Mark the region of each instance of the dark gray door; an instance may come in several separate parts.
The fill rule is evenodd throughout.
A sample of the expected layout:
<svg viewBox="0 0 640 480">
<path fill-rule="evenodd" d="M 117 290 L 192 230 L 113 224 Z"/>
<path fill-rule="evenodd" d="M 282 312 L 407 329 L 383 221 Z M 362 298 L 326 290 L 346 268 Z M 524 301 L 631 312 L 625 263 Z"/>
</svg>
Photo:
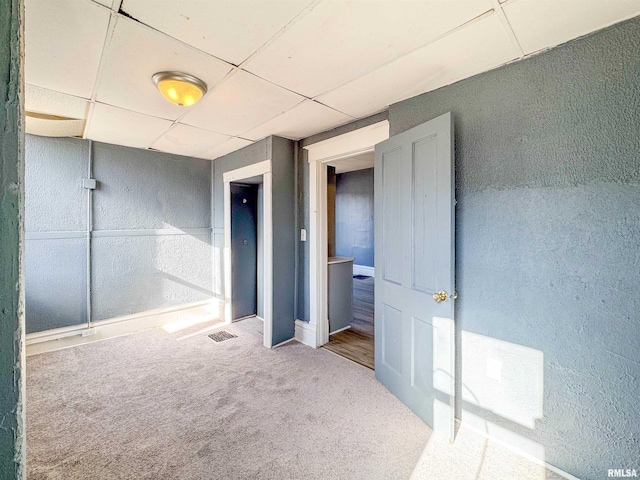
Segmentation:
<svg viewBox="0 0 640 480">
<path fill-rule="evenodd" d="M 232 270 L 232 316 L 234 320 L 244 317 L 257 314 L 257 185 L 244 185 L 231 183 L 230 187 L 231 191 L 231 248 Z"/>
<path fill-rule="evenodd" d="M 453 440 L 454 414 L 454 225 L 454 211 L 453 126 L 451 114 L 449 113 L 379 143 L 375 149 L 375 336 L 375 372 L 378 379 L 439 434 Z"/>
</svg>

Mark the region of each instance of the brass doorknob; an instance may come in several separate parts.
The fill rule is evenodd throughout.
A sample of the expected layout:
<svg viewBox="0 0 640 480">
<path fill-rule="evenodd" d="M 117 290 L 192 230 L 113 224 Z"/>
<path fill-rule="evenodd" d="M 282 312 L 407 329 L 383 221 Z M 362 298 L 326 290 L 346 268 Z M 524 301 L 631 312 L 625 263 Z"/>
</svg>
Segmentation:
<svg viewBox="0 0 640 480">
<path fill-rule="evenodd" d="M 442 290 L 438 292 L 433 294 L 433 299 L 438 303 L 446 301 L 448 299 L 448 295 L 446 291 Z"/>
</svg>

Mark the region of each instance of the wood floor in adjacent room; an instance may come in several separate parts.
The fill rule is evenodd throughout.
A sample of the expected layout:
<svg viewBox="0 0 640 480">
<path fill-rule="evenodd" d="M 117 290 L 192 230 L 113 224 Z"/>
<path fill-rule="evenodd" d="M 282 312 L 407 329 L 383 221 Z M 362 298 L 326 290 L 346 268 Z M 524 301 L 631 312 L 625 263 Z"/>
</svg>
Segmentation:
<svg viewBox="0 0 640 480">
<path fill-rule="evenodd" d="M 330 341 L 323 346 L 330 351 L 374 370 L 374 277 L 359 278 L 353 277 L 353 320 L 349 329 L 330 335 Z"/>
</svg>

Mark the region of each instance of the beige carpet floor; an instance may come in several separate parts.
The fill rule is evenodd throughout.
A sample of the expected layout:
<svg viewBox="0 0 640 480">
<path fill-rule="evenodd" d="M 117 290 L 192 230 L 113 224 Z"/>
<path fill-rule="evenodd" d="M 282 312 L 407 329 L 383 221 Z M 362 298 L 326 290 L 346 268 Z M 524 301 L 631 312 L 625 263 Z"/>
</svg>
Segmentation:
<svg viewBox="0 0 640 480">
<path fill-rule="evenodd" d="M 187 336 L 203 326 L 171 333 L 158 329 L 27 358 L 27 390 L 28 476 L 30 480 L 48 479 L 368 479 L 556 479 L 560 477 L 498 445 L 493 445 L 474 433 L 461 431 L 454 446 L 431 435 L 430 429 L 376 381 L 372 371 L 322 349 L 314 350 L 295 341 L 269 351 L 261 346 L 261 323 L 252 319 L 227 328 L 239 337 L 217 344 L 203 333 Z"/>
</svg>

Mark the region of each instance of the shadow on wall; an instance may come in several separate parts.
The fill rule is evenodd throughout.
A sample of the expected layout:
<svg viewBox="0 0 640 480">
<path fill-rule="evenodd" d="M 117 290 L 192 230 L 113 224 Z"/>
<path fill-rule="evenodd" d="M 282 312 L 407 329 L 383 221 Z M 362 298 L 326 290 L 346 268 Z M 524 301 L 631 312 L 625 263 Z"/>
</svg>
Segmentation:
<svg viewBox="0 0 640 480">
<path fill-rule="evenodd" d="M 171 274 L 158 270 L 158 275 L 169 282 L 174 283 L 180 285 L 189 289 L 203 294 L 209 296 L 213 295 L 212 291 L 202 287 Z M 165 284 L 165 282 L 162 283 Z"/>
<path fill-rule="evenodd" d="M 211 282 L 211 250 L 208 235 L 157 235 L 155 236 L 140 236 L 99 238 L 100 242 L 95 242 L 95 253 L 93 257 L 94 282 L 93 287 L 94 320 L 102 320 L 164 307 L 210 299 L 213 292 L 208 288 Z"/>
<path fill-rule="evenodd" d="M 461 336 L 462 350 L 462 389 L 461 396 L 464 421 L 478 428 L 486 429 L 486 433 L 490 433 L 485 423 L 470 422 L 474 412 L 480 409 L 532 430 L 536 428 L 536 421 L 543 417 L 544 370 L 544 356 L 541 351 L 481 335 L 463 331 Z"/>
<path fill-rule="evenodd" d="M 537 425 L 544 415 L 544 352 L 524 346 L 469 332 L 461 331 L 461 363 L 462 377 L 460 399 L 461 418 L 464 424 L 541 461 L 546 461 L 544 446 L 537 441 Z M 545 473 L 541 472 L 540 479 L 545 478 Z M 482 468 L 483 455 L 478 469 Z"/>
<path fill-rule="evenodd" d="M 542 480 L 548 477 L 549 471 L 538 462 L 533 462 L 509 450 L 514 448 L 540 461 L 545 461 L 545 447 L 535 440 L 537 423 L 543 416 L 544 388 L 544 354 L 538 350 L 470 332 L 460 331 L 462 375 L 461 392 L 457 392 L 458 406 L 461 410 L 465 428 L 464 432 L 457 431 L 454 444 L 449 444 L 444 437 L 431 436 L 413 472 L 412 479 L 433 478 L 494 478 L 499 474 L 501 478 L 526 478 L 530 480 Z M 433 317 L 433 385 L 437 391 L 433 403 L 433 418 L 436 422 L 441 405 L 437 397 L 444 398 L 449 394 L 450 376 L 447 372 L 448 356 L 445 338 L 438 334 L 438 330 L 445 330 L 452 320 Z M 473 430 L 500 440 L 496 442 L 478 435 Z M 550 478 L 562 478 L 552 473 Z M 509 449 L 503 447 L 501 443 L 509 445 Z"/>
</svg>

